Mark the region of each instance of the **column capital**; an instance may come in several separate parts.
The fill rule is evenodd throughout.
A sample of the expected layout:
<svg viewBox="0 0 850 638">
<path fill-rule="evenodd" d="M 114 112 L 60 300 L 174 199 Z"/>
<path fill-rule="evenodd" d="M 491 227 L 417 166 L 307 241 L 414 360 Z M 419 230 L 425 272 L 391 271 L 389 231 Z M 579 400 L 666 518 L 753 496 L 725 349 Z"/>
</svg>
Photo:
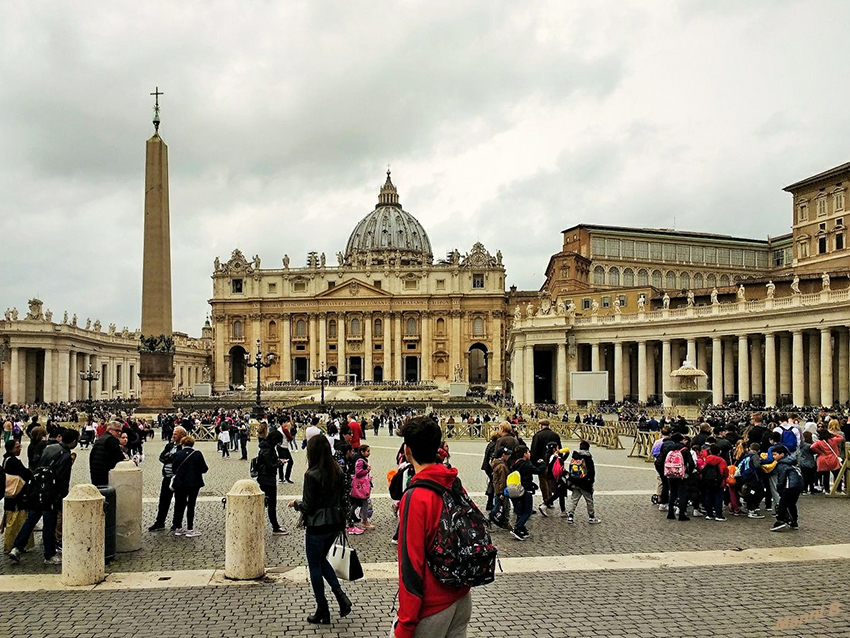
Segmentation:
<svg viewBox="0 0 850 638">
<path fill-rule="evenodd" d="M 317 313 L 317 314 L 319 318 L 320 319 L 324 321 L 327 317 L 327 312 L 325 311 L 321 311 Z"/>
</svg>

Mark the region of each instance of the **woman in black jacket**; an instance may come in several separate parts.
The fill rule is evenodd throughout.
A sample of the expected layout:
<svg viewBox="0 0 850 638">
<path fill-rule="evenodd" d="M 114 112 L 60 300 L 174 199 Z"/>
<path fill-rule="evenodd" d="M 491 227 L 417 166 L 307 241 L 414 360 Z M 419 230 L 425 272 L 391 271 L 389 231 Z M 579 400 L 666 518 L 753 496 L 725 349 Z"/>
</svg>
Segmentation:
<svg viewBox="0 0 850 638">
<path fill-rule="evenodd" d="M 276 510 L 277 500 L 276 473 L 281 464 L 275 449 L 283 440 L 283 435 L 279 430 L 275 429 L 268 434 L 267 438 L 260 440 L 258 448 L 257 465 L 257 482 L 265 495 L 269 521 L 272 526 L 274 535 L 288 535 L 288 531 L 282 528 L 278 522 Z"/>
<path fill-rule="evenodd" d="M 7 476 L 17 476 L 22 478 L 26 483 L 17 496 L 4 498 L 5 531 L 4 542 L 4 552 L 9 553 L 14 545 L 14 541 L 27 517 L 26 501 L 28 486 L 32 479 L 32 472 L 24 466 L 19 457 L 22 450 L 20 440 L 11 439 L 4 444 L 6 452 L 3 458 L 2 466 Z M 27 542 L 26 550 L 32 549 L 34 542 L 32 534 Z"/>
<path fill-rule="evenodd" d="M 172 464 L 174 475 L 171 483 L 175 493 L 175 511 L 173 524 L 176 529 L 174 536 L 196 537 L 201 535 L 200 531 L 194 529 L 194 521 L 195 507 L 199 491 L 204 485 L 203 474 L 209 470 L 201 451 L 194 449 L 195 439 L 190 436 L 185 436 L 180 442 L 182 449 L 175 453 L 172 458 Z M 187 518 L 187 528 L 182 528 L 184 510 Z"/>
<path fill-rule="evenodd" d="M 342 590 L 337 577 L 326 557 L 335 540 L 343 530 L 345 519 L 343 507 L 343 474 L 338 463 L 334 460 L 328 440 L 323 436 L 314 436 L 308 442 L 306 447 L 308 468 L 304 476 L 303 499 L 289 502 L 289 506 L 302 513 L 306 530 L 306 555 L 309 572 L 317 607 L 315 613 L 307 617 L 308 622 L 315 624 L 330 624 L 330 614 L 323 579 L 327 580 L 339 604 L 341 618 L 348 615 L 352 608 L 350 600 Z"/>
</svg>

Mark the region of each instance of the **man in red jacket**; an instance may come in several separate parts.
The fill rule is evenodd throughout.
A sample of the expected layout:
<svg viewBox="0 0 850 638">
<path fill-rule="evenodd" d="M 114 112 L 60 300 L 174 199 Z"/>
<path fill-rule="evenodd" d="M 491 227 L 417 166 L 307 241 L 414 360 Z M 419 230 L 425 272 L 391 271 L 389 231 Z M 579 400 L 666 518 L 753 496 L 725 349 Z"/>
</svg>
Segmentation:
<svg viewBox="0 0 850 638">
<path fill-rule="evenodd" d="M 431 545 L 438 528 L 443 502 L 436 492 L 429 489 L 416 489 L 405 492 L 399 508 L 399 534 L 398 553 L 399 575 L 399 610 L 393 634 L 398 638 L 431 637 L 461 638 L 466 636 L 466 630 L 471 614 L 471 597 L 469 587 L 458 588 L 445 585 L 438 581 L 427 564 L 426 551 Z M 403 429 L 405 457 L 416 469 L 410 485 L 421 479 L 428 479 L 450 489 L 457 476 L 457 470 L 436 462 L 442 436 L 438 423 L 425 415 L 410 419 Z"/>
<path fill-rule="evenodd" d="M 351 429 L 352 436 L 351 441 L 352 448 L 355 450 L 359 449 L 363 435 L 363 431 L 361 426 L 354 415 L 355 414 L 350 414 L 348 418 L 348 424 Z"/>
</svg>

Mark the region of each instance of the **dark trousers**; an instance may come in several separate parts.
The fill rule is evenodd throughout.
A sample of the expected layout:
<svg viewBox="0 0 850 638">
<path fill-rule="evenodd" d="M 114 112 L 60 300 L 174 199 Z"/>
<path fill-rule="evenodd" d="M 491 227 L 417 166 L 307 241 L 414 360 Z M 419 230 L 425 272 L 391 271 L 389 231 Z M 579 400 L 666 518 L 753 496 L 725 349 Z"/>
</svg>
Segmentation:
<svg viewBox="0 0 850 638">
<path fill-rule="evenodd" d="M 745 484 L 741 488 L 741 494 L 744 499 L 748 509 L 750 511 L 758 510 L 764 494 L 764 489 L 760 481 L 757 481 Z"/>
<path fill-rule="evenodd" d="M 160 526 L 164 526 L 174 493 L 170 488 L 171 477 L 162 477 L 157 514 L 155 522 L 155 525 Z"/>
<path fill-rule="evenodd" d="M 668 478 L 662 473 L 658 473 L 661 481 L 661 492 L 660 497 L 659 504 L 668 504 L 670 500 L 670 488 Z"/>
<path fill-rule="evenodd" d="M 333 569 L 325 557 L 339 534 L 338 532 L 331 532 L 323 534 L 313 534 L 308 531 L 305 535 L 306 556 L 311 583 L 317 606 L 324 609 L 328 607 L 328 603 L 325 594 L 324 582 L 326 579 L 332 590 L 340 588 L 338 579 Z"/>
<path fill-rule="evenodd" d="M 723 517 L 724 491 L 720 488 L 706 488 L 704 492 L 704 507 L 707 516 L 718 518 Z"/>
<path fill-rule="evenodd" d="M 776 509 L 776 514 L 777 520 L 789 523 L 795 527 L 798 522 L 797 502 L 800 496 L 801 490 L 797 490 L 785 489 L 780 495 L 780 499 Z"/>
<path fill-rule="evenodd" d="M 247 446 L 247 441 L 248 441 L 247 437 L 240 437 L 241 449 L 241 454 L 242 452 L 241 458 L 246 461 L 248 457 Z"/>
<path fill-rule="evenodd" d="M 44 548 L 44 555 L 45 559 L 50 559 L 57 553 L 56 548 L 56 534 L 57 518 L 58 512 L 52 509 L 40 510 L 28 510 L 28 516 L 14 541 L 14 547 L 23 552 L 29 539 L 39 520 L 43 517 L 43 524 L 42 533 Z"/>
<path fill-rule="evenodd" d="M 279 479 L 289 481 L 290 479 L 293 467 L 293 461 L 291 453 L 287 447 L 278 447 L 278 456 L 282 462 L 286 462 L 278 468 Z"/>
<path fill-rule="evenodd" d="M 516 519 L 515 528 L 520 530 L 525 529 L 525 525 L 529 519 L 531 515 L 533 507 L 533 496 L 530 491 L 526 491 L 522 496 L 516 499 L 512 499 L 516 515 Z"/>
<path fill-rule="evenodd" d="M 194 521 L 195 507 L 200 487 L 188 487 L 184 488 L 178 488 L 175 492 L 175 505 L 174 526 L 178 529 L 182 528 L 184 512 L 186 513 L 187 529 L 194 529 Z"/>
<path fill-rule="evenodd" d="M 680 479 L 665 477 L 669 486 L 669 507 L 667 517 L 669 519 L 675 519 L 674 505 L 679 507 L 679 518 L 681 519 L 687 516 L 688 494 L 688 485 L 686 479 Z"/>
<path fill-rule="evenodd" d="M 814 491 L 816 475 L 816 468 L 812 467 L 801 467 L 801 469 L 804 485 L 804 491 L 809 493 L 813 493 Z"/>
<path fill-rule="evenodd" d="M 277 517 L 276 506 L 277 508 L 277 490 L 273 475 L 270 479 L 272 484 L 261 484 L 259 485 L 261 489 L 265 494 L 268 517 L 274 531 L 280 529 L 280 526 Z"/>
</svg>

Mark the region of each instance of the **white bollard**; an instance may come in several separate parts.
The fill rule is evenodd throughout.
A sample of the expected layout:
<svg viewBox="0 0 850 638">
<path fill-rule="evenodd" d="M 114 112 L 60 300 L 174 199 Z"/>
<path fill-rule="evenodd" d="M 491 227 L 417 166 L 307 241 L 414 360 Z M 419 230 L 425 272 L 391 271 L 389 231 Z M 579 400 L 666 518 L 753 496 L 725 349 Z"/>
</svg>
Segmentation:
<svg viewBox="0 0 850 638">
<path fill-rule="evenodd" d="M 265 576 L 265 496 L 256 481 L 247 478 L 236 482 L 226 496 L 226 530 L 225 577 L 234 580 L 250 580 Z"/>
<path fill-rule="evenodd" d="M 109 484 L 115 488 L 116 494 L 116 552 L 131 552 L 141 549 L 142 541 L 142 497 L 143 485 L 142 470 L 132 461 L 124 461 L 119 463 L 109 472 Z"/>
<path fill-rule="evenodd" d="M 62 583 L 67 586 L 93 585 L 102 582 L 105 577 L 105 516 L 104 509 L 105 499 L 93 484 L 79 484 L 72 487 L 68 495 L 63 501 L 63 530 Z"/>
</svg>

